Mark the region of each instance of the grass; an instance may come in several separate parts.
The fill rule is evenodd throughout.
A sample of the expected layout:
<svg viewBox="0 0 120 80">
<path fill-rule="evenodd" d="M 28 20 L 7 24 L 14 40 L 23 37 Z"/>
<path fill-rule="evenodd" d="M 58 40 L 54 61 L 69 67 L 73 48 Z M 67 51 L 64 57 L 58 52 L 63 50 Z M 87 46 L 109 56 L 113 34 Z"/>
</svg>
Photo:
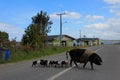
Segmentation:
<svg viewBox="0 0 120 80">
<path fill-rule="evenodd" d="M 72 49 L 74 47 L 51 47 L 53 48 L 40 49 L 42 50 L 35 51 L 31 51 L 27 52 L 23 51 L 19 51 L 12 53 L 11 51 L 10 60 L 6 61 L 4 61 L 0 60 L 0 64 L 6 63 L 17 62 L 21 61 L 34 59 L 42 57 L 51 55 L 58 54 L 65 51 Z"/>
</svg>

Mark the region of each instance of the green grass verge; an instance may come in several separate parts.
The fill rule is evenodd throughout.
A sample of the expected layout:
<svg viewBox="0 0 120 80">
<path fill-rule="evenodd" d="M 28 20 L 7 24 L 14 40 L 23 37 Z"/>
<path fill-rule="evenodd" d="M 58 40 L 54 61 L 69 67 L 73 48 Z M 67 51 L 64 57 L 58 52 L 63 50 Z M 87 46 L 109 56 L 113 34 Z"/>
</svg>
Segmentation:
<svg viewBox="0 0 120 80">
<path fill-rule="evenodd" d="M 51 55 L 56 54 L 58 54 L 65 51 L 72 49 L 74 47 L 51 47 L 53 48 L 40 49 L 42 50 L 34 51 L 27 51 L 29 52 L 22 51 L 18 51 L 14 53 L 11 52 L 10 59 L 11 60 L 5 61 L 0 60 L 0 64 L 6 63 L 17 62 L 21 61 L 34 59 L 42 57 Z"/>
</svg>

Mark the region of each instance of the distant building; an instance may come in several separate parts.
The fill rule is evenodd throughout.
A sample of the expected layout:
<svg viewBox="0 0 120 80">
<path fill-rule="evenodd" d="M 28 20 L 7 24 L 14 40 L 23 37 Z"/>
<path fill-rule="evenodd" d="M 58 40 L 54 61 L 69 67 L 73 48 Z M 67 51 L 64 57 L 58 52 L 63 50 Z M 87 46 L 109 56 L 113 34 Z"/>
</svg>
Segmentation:
<svg viewBox="0 0 120 80">
<path fill-rule="evenodd" d="M 101 44 L 101 40 L 98 38 L 79 38 L 78 40 L 77 38 L 77 43 L 78 41 L 79 45 L 83 46 L 87 46 L 100 45 Z"/>
<path fill-rule="evenodd" d="M 56 46 L 60 46 L 60 35 L 49 35 L 51 36 L 47 36 L 47 44 L 49 45 Z M 76 39 L 72 37 L 67 35 L 62 35 L 62 41 L 61 42 L 62 46 L 72 46 L 73 45 L 73 41 Z"/>
</svg>

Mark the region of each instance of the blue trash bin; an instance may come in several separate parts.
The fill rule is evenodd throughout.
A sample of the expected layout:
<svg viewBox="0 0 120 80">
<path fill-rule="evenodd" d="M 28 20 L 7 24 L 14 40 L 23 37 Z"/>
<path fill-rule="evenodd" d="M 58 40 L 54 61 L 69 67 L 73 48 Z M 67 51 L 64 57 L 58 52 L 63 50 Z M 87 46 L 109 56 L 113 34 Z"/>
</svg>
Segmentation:
<svg viewBox="0 0 120 80">
<path fill-rule="evenodd" d="M 8 60 L 10 59 L 10 50 L 6 50 L 6 54 L 5 59 Z"/>
</svg>

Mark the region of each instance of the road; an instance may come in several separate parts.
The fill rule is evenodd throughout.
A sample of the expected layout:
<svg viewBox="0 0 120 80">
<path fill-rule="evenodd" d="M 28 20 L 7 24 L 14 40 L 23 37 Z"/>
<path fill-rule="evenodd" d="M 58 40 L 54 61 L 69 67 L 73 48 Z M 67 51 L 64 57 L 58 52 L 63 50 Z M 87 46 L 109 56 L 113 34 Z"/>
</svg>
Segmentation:
<svg viewBox="0 0 120 80">
<path fill-rule="evenodd" d="M 32 61 L 27 61 L 16 63 L 12 63 L 8 64 L 0 65 L 0 80 L 120 80 L 120 45 L 105 45 L 101 46 L 91 47 L 89 49 L 96 51 L 98 55 L 99 54 L 102 57 L 103 61 L 102 66 L 100 66 L 94 65 L 94 70 L 89 69 L 91 68 L 89 62 L 84 70 L 82 67 L 83 64 L 79 64 L 79 68 L 73 67 L 62 68 L 46 67 L 37 67 L 35 68 L 31 67 Z M 47 57 L 42 58 L 42 59 L 55 60 L 61 60 L 59 59 L 66 60 L 65 53 L 61 53 L 61 54 L 54 55 Z"/>
</svg>

